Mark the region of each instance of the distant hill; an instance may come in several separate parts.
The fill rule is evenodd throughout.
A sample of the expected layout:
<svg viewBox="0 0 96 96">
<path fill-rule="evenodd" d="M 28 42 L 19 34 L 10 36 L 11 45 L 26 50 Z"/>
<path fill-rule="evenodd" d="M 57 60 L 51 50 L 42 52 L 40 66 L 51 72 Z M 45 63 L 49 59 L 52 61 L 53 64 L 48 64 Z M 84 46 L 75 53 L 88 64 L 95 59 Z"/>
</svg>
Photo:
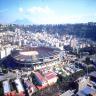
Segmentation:
<svg viewBox="0 0 96 96">
<path fill-rule="evenodd" d="M 33 23 L 27 19 L 19 19 L 15 21 L 14 20 L 13 24 L 25 25 L 29 25 Z"/>
</svg>

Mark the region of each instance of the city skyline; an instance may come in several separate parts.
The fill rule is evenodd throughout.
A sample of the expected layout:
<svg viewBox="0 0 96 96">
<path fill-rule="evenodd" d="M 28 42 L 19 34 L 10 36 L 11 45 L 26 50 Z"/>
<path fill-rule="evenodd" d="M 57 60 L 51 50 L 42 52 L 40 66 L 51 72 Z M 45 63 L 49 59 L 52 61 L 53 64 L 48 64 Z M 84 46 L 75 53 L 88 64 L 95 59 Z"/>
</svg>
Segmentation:
<svg viewBox="0 0 96 96">
<path fill-rule="evenodd" d="M 92 22 L 96 22 L 96 11 L 95 13 L 96 5 L 96 1 L 94 0 L 37 0 L 39 1 L 35 0 L 1 0 L 0 3 L 0 23 L 13 23 L 17 20 L 23 20 L 25 19 L 29 21 L 33 24 L 57 24 L 74 23 L 83 23 Z"/>
</svg>

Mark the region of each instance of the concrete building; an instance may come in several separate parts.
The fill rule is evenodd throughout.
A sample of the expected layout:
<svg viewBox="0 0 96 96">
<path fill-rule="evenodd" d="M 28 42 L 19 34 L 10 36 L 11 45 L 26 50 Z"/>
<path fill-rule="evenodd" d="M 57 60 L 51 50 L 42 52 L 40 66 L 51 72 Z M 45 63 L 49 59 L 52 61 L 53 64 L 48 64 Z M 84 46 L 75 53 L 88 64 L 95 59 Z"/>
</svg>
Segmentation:
<svg viewBox="0 0 96 96">
<path fill-rule="evenodd" d="M 0 51 L 0 59 L 4 58 L 6 55 L 5 51 L 6 50 L 2 49 Z"/>
</svg>

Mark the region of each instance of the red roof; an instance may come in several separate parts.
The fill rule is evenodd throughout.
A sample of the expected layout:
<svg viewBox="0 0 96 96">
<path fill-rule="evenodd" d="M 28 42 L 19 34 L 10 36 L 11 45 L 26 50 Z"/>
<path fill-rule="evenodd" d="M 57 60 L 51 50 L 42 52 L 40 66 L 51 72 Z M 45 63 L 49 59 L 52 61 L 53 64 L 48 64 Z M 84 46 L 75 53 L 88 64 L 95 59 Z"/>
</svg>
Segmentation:
<svg viewBox="0 0 96 96">
<path fill-rule="evenodd" d="M 17 96 L 25 96 L 24 92 L 20 92 L 20 94 L 19 92 Z"/>
<path fill-rule="evenodd" d="M 43 82 L 45 81 L 45 79 L 39 72 L 35 72 L 35 74 L 40 81 Z"/>
<path fill-rule="evenodd" d="M 55 72 L 47 72 L 49 73 L 45 74 L 45 77 L 47 80 L 57 77 Z"/>
<path fill-rule="evenodd" d="M 48 86 L 35 86 L 40 90 L 46 88 Z"/>
</svg>

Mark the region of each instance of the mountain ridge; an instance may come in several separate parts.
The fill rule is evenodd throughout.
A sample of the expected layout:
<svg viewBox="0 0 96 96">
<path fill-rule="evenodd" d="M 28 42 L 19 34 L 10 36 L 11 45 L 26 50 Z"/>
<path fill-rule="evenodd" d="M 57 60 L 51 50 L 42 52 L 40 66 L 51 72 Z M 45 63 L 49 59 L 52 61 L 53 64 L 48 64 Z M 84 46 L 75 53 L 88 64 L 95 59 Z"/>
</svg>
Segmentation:
<svg viewBox="0 0 96 96">
<path fill-rule="evenodd" d="M 23 19 L 18 19 L 11 23 L 14 23 L 12 24 L 24 25 L 31 25 L 32 23 L 32 22 L 25 18 Z"/>
</svg>

